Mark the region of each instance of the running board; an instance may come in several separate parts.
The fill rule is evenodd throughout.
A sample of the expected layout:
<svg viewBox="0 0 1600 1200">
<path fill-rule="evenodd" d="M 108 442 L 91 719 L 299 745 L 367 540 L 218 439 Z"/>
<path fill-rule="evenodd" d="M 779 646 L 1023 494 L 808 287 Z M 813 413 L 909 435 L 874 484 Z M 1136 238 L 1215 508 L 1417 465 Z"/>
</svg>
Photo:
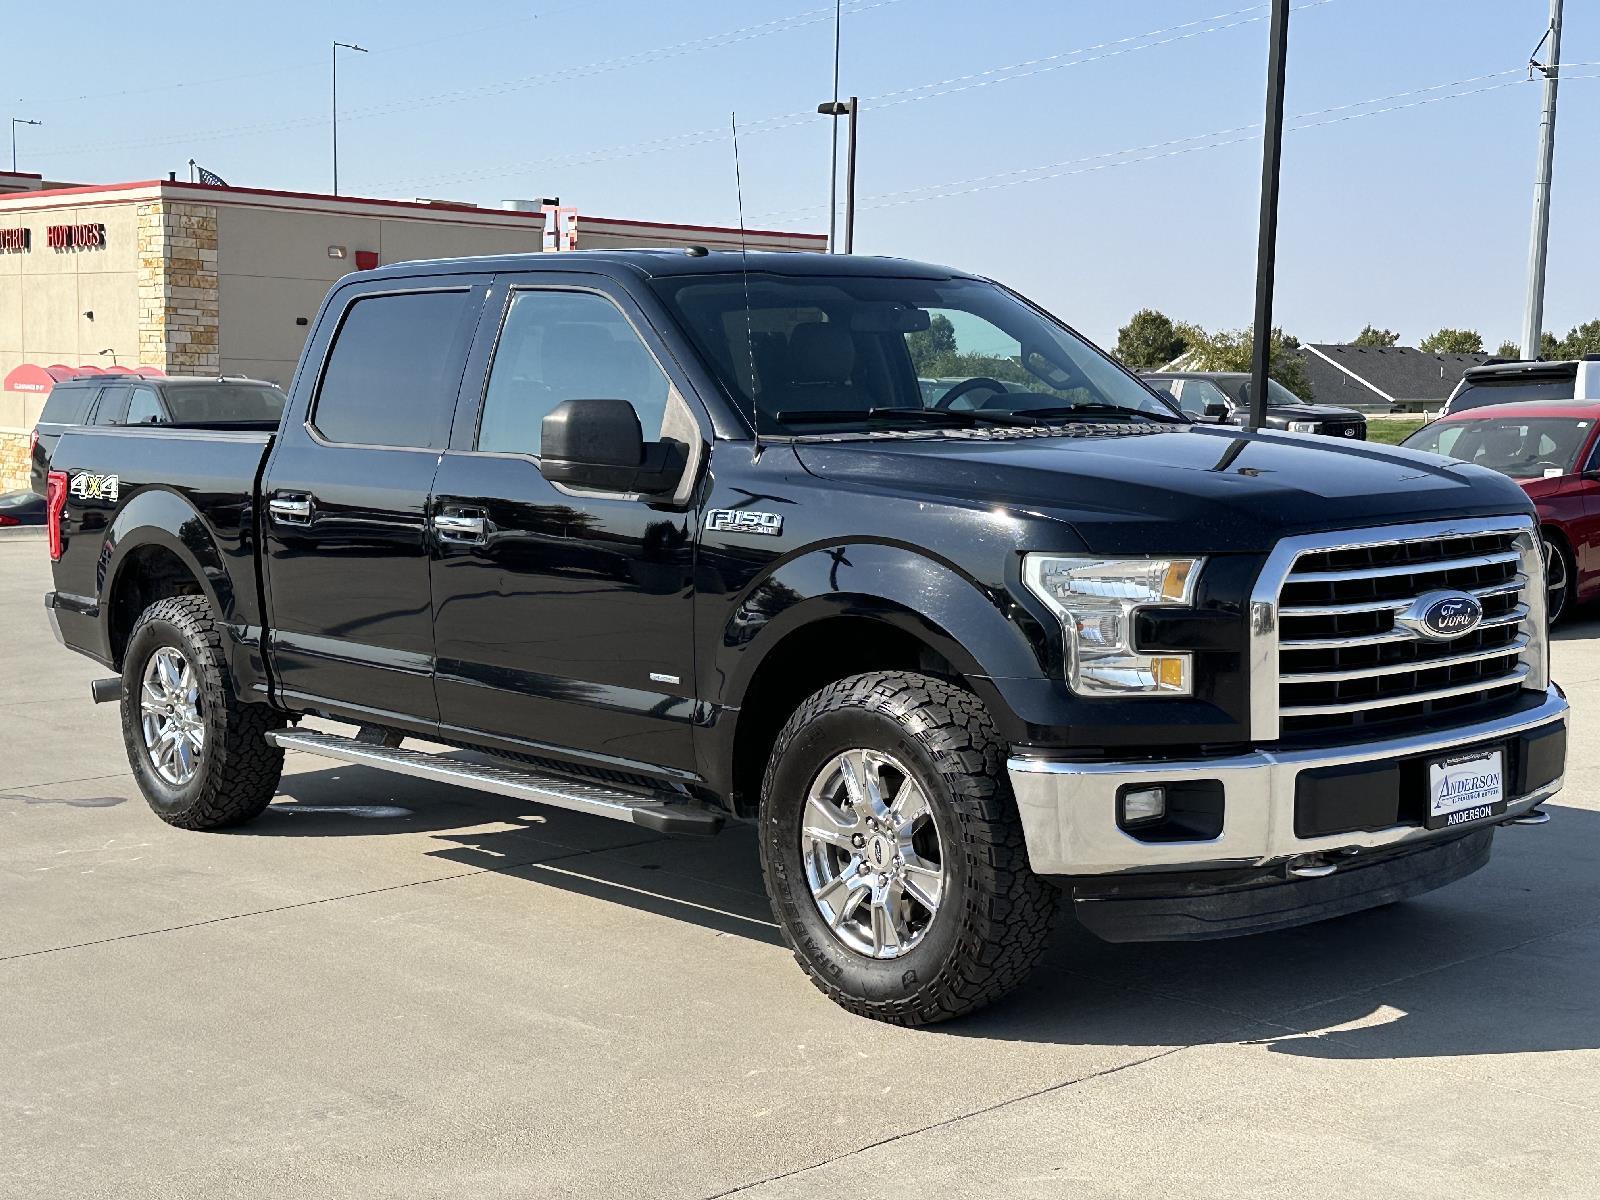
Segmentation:
<svg viewBox="0 0 1600 1200">
<path fill-rule="evenodd" d="M 507 796 L 533 800 L 551 806 L 624 821 L 661 833 L 711 835 L 721 831 L 723 816 L 667 797 L 668 793 L 648 794 L 529 768 L 481 764 L 398 747 L 390 747 L 333 735 L 292 729 L 268 731 L 267 741 L 286 750 L 296 750 L 356 765 Z"/>
</svg>

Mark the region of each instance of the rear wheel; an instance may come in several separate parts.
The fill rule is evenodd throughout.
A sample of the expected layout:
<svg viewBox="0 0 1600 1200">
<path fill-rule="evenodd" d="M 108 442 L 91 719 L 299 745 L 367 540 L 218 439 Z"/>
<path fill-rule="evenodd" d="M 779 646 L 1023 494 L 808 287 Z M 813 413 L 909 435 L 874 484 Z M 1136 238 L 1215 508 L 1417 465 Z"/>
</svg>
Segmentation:
<svg viewBox="0 0 1600 1200">
<path fill-rule="evenodd" d="M 240 824 L 260 814 L 273 799 L 282 769 L 283 751 L 267 744 L 266 731 L 282 724 L 281 716 L 265 705 L 241 702 L 235 691 L 222 648 L 222 636 L 206 599 L 196 596 L 177 596 L 156 602 L 142 614 L 130 635 L 124 661 L 122 711 L 124 738 L 132 771 L 153 811 L 170 824 L 192 830 L 214 830 Z"/>
<path fill-rule="evenodd" d="M 766 885 L 786 941 L 815 985 L 850 1012 L 902 1025 L 924 1025 L 975 1011 L 1023 982 L 1045 946 L 1055 907 L 1055 889 L 1032 874 L 1005 769 L 1005 747 L 978 697 L 941 680 L 912 673 L 886 672 L 854 676 L 826 687 L 802 704 L 777 737 L 762 790 L 760 840 Z"/>
</svg>

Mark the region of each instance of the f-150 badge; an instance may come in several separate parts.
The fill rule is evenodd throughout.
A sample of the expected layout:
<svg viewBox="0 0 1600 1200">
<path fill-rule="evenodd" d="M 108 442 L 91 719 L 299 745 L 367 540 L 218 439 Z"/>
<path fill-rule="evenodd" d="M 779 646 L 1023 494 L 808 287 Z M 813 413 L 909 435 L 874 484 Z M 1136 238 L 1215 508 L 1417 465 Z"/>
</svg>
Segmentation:
<svg viewBox="0 0 1600 1200">
<path fill-rule="evenodd" d="M 782 533 L 783 519 L 779 514 L 747 510 L 712 510 L 707 514 L 706 527 L 709 531 L 775 536 Z"/>
<path fill-rule="evenodd" d="M 68 490 L 73 497 L 82 500 L 101 500 L 114 503 L 119 499 L 120 477 L 114 474 L 102 475 L 84 472 L 73 475 Z"/>
</svg>

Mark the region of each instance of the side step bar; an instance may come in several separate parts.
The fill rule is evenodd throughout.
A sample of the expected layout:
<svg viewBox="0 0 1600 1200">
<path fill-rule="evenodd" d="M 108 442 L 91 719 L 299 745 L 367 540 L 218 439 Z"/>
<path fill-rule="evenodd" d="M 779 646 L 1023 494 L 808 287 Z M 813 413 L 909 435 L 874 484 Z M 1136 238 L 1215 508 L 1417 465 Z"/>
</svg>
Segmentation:
<svg viewBox="0 0 1600 1200">
<path fill-rule="evenodd" d="M 446 784 L 536 801 L 555 807 L 626 821 L 660 833 L 710 835 L 720 832 L 723 822 L 721 814 L 689 806 L 662 793 L 650 794 L 530 768 L 479 764 L 413 750 L 317 732 L 286 729 L 268 732 L 267 740 L 278 747 Z"/>
</svg>

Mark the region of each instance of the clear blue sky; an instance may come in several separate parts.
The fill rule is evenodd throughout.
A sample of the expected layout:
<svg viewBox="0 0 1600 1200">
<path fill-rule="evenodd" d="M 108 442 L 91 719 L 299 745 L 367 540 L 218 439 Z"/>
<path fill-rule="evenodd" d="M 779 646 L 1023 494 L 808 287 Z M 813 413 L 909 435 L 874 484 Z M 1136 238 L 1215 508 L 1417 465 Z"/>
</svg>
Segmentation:
<svg viewBox="0 0 1600 1200">
<path fill-rule="evenodd" d="M 22 169 L 95 182 L 160 176 L 193 158 L 236 184 L 321 191 L 328 189 L 328 40 L 359 41 L 373 53 L 341 57 L 341 184 L 345 193 L 497 200 L 555 194 L 593 214 L 718 223 L 736 219 L 727 115 L 740 113 L 747 217 L 752 225 L 826 228 L 828 121 L 801 115 L 831 94 L 831 0 L 602 0 L 221 4 L 193 22 L 118 3 L 76 3 L 69 25 L 94 37 L 62 40 L 55 13 L 23 0 L 3 84 L 7 113 L 47 122 L 19 133 Z M 1260 122 L 1267 27 L 1264 6 L 1207 22 L 1246 0 L 846 0 L 842 89 L 869 98 L 954 79 L 959 82 L 863 104 L 858 250 L 943 261 L 1008 280 L 1102 342 L 1145 304 L 1211 327 L 1246 325 L 1251 306 L 1260 142 L 1253 140 L 1154 159 L 1162 151 L 1095 157 Z M 1368 321 L 1398 330 L 1409 344 L 1443 324 L 1477 328 L 1491 346 L 1520 332 L 1539 86 L 1528 82 L 1290 134 L 1285 145 L 1278 321 L 1305 340 L 1346 340 Z M 1305 113 L 1478 76 L 1493 78 L 1387 102 L 1396 105 L 1514 81 L 1544 28 L 1549 0 L 1324 0 L 1293 14 L 1288 112 Z M 1547 322 L 1556 332 L 1599 315 L 1600 79 L 1573 79 L 1562 89 Z M 1568 3 L 1564 60 L 1600 64 L 1600 5 Z M 885 194 L 973 179 L 1021 184 L 893 206 Z M 621 156 L 617 150 L 681 135 L 671 150 Z M 1183 150 L 1250 135 L 1247 130 L 1169 147 Z M 1055 163 L 1066 175 L 1005 174 Z"/>
</svg>

